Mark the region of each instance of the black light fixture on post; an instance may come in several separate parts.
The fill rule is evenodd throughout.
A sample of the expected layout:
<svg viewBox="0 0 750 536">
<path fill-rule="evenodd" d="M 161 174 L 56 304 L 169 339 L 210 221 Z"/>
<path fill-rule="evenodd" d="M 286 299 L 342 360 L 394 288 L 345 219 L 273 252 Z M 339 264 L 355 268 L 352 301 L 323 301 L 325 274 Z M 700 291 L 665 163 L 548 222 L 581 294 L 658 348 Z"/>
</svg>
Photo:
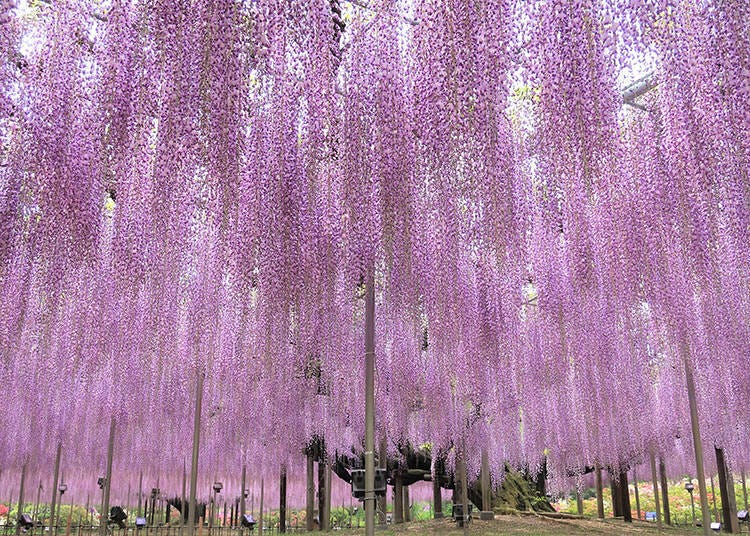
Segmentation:
<svg viewBox="0 0 750 536">
<path fill-rule="evenodd" d="M 97 480 L 97 485 L 102 491 L 102 504 L 104 504 L 104 496 L 106 484 L 106 477 L 100 476 Z M 107 522 L 107 513 L 101 511 L 100 518 L 100 525 Z"/>
<path fill-rule="evenodd" d="M 58 519 L 58 524 L 59 522 L 59 518 L 61 514 L 61 508 L 63 500 L 63 496 L 64 494 L 68 489 L 67 483 L 61 482 L 58 487 L 58 490 L 60 494 L 60 498 L 57 506 L 57 510 L 58 510 L 56 518 Z"/>
<path fill-rule="evenodd" d="M 211 509 L 209 525 L 209 529 L 212 527 L 215 520 L 216 508 L 216 495 L 220 493 L 223 488 L 223 484 L 219 481 L 215 481 L 212 487 L 213 491 L 213 495 Z"/>
</svg>

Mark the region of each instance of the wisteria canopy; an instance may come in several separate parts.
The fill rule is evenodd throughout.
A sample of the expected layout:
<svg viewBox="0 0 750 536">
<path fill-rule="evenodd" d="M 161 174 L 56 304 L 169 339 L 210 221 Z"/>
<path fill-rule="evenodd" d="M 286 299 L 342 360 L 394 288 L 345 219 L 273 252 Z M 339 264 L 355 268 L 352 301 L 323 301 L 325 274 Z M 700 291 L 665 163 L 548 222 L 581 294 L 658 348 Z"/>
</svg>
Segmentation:
<svg viewBox="0 0 750 536">
<path fill-rule="evenodd" d="M 592 465 L 629 466 L 655 451 L 669 457 L 674 474 L 694 473 L 684 364 L 694 370 L 702 440 L 725 448 L 733 469 L 750 461 L 750 3 L 744 0 L 1 0 L 0 18 L 0 491 L 10 494 L 25 463 L 30 475 L 49 475 L 58 442 L 63 445 L 65 472 L 94 489 L 105 462 L 110 418 L 117 420 L 113 496 L 137 484 L 139 472 L 177 490 L 190 455 L 196 376 L 205 372 L 199 492 L 208 495 L 214 477 L 237 483 L 243 463 L 255 478 L 277 478 L 281 465 L 303 469 L 303 450 L 313 437 L 324 437 L 328 453 L 362 451 L 364 436 L 364 296 L 368 270 L 375 270 L 377 433 L 395 454 L 399 444 L 428 445 L 451 456 L 457 440 L 466 441 L 469 471 L 476 475 L 484 449 L 496 474 L 506 466 L 536 469 L 546 457 L 551 478 L 564 478 Z M 646 74 L 650 91 L 624 103 L 622 89 Z"/>
</svg>

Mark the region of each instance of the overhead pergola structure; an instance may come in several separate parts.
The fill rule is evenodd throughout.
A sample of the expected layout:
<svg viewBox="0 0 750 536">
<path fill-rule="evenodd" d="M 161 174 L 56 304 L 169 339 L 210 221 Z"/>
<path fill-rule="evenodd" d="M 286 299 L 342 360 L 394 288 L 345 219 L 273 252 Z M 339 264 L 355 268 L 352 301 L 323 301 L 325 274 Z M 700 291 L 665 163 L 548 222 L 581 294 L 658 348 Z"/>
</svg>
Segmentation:
<svg viewBox="0 0 750 536">
<path fill-rule="evenodd" d="M 137 488 L 134 468 L 164 489 L 188 488 L 184 469 L 191 456 L 190 505 L 205 499 L 217 477 L 228 493 L 245 496 L 245 473 L 266 486 L 316 445 L 323 469 L 341 451 L 366 466 L 367 531 L 374 527 L 374 458 L 401 457 L 405 445 L 428 445 L 450 471 L 501 478 L 505 466 L 542 471 L 562 483 L 594 467 L 620 476 L 639 463 L 667 457 L 673 475 L 693 473 L 686 460 L 695 458 L 702 504 L 707 497 L 700 435 L 717 446 L 717 464 L 742 469 L 748 457 L 747 398 L 750 191 L 748 187 L 748 8 L 717 2 L 631 2 L 543 0 L 522 6 L 499 1 L 335 2 L 113 0 L 109 2 L 10 2 L 0 12 L 0 349 L 1 414 L 0 494 L 49 475 L 53 459 L 88 484 L 67 491 L 72 500 L 102 477 L 105 510 L 122 485 Z M 615 82 L 620 66 L 645 52 L 659 59 L 653 73 L 618 92 Z"/>
</svg>

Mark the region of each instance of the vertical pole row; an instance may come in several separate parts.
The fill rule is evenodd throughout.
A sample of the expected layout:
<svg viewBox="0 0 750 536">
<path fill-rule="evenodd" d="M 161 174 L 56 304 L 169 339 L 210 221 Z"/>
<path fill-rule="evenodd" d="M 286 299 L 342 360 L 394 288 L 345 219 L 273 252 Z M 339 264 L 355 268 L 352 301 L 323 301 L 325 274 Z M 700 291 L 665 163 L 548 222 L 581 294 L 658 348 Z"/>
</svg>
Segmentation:
<svg viewBox="0 0 750 536">
<path fill-rule="evenodd" d="M 190 485 L 190 492 L 188 510 L 188 536 L 193 536 L 195 529 L 197 509 L 196 499 L 199 450 L 200 436 L 201 411 L 204 377 L 206 376 L 202 372 L 198 374 L 196 393 L 193 438 L 193 444 L 191 464 Z"/>
</svg>

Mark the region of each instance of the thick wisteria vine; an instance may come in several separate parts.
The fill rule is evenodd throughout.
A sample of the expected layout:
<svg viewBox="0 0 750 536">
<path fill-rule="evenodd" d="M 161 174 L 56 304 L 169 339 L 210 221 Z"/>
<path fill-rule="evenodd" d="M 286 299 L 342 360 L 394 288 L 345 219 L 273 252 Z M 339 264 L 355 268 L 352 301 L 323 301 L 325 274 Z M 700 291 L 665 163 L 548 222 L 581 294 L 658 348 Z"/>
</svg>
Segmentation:
<svg viewBox="0 0 750 536">
<path fill-rule="evenodd" d="M 177 491 L 189 450 L 196 375 L 206 373 L 201 471 L 206 494 L 215 475 L 238 487 L 238 467 L 249 462 L 254 480 L 276 478 L 281 465 L 302 467 L 301 455 L 313 437 L 324 437 L 328 454 L 362 452 L 364 429 L 364 288 L 368 267 L 376 267 L 377 433 L 395 456 L 400 444 L 430 445 L 453 461 L 453 447 L 465 441 L 470 473 L 477 474 L 483 449 L 499 476 L 505 466 L 547 469 L 561 481 L 594 465 L 631 468 L 655 451 L 675 459 L 671 471 L 687 471 L 690 452 L 684 364 L 695 370 L 703 439 L 726 449 L 732 467 L 743 468 L 750 458 L 750 379 L 750 17 L 748 2 L 709 0 L 514 0 L 214 1 L 133 0 L 29 2 L 0 1 L 0 408 L 0 495 L 16 486 L 21 466 L 45 479 L 61 441 L 68 475 L 93 484 L 103 468 L 110 417 L 118 422 L 114 492 L 121 499 L 142 473 Z M 622 72 L 650 74 L 651 91 L 624 104 Z"/>
</svg>

